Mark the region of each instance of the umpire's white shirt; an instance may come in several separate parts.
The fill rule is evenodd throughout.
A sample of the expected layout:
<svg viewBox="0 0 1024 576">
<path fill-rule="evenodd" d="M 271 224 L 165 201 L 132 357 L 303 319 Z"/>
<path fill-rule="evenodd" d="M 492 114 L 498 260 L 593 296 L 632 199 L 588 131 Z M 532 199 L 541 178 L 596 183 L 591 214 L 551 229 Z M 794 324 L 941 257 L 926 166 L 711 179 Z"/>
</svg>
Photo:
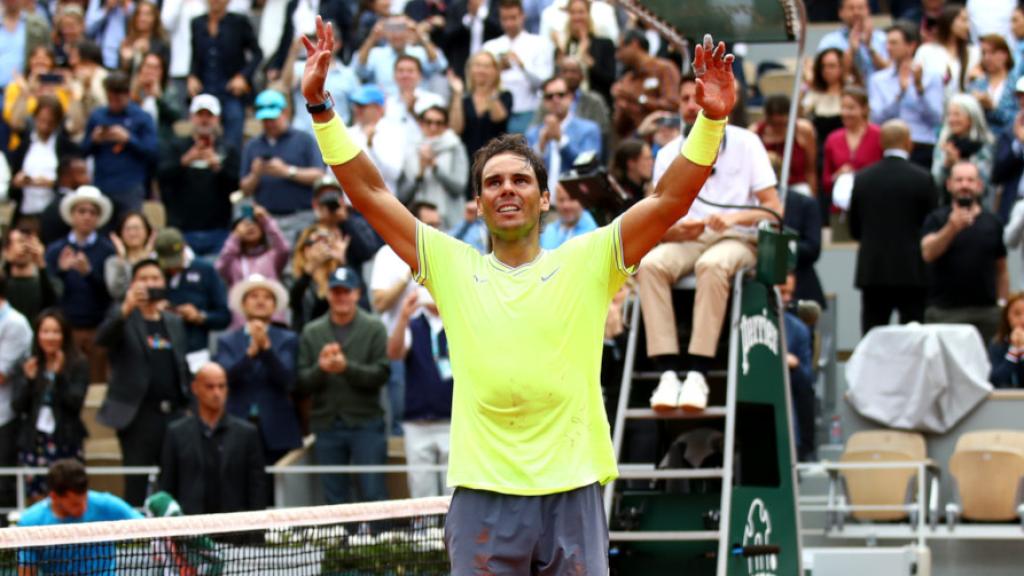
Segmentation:
<svg viewBox="0 0 1024 576">
<path fill-rule="evenodd" d="M 719 203 L 749 206 L 760 204 L 755 193 L 777 185 L 777 179 L 766 151 L 759 137 L 748 129 L 727 125 L 721 150 L 713 171 L 700 192 L 700 197 Z M 654 166 L 653 181 L 655 185 L 679 154 L 684 137 L 679 136 L 667 144 L 658 152 Z M 696 200 L 683 220 L 703 219 L 713 214 L 730 211 L 711 206 Z"/>
</svg>

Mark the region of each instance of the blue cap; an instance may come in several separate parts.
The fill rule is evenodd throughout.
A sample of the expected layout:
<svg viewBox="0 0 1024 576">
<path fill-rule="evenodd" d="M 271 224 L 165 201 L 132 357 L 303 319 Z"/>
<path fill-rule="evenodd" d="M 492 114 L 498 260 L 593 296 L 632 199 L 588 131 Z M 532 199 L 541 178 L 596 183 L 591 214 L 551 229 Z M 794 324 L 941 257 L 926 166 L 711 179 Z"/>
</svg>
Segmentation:
<svg viewBox="0 0 1024 576">
<path fill-rule="evenodd" d="M 277 91 L 273 90 L 265 90 L 256 97 L 255 104 L 255 118 L 259 120 L 272 119 L 277 119 L 287 107 L 287 101 L 284 95 Z"/>
<path fill-rule="evenodd" d="M 333 289 L 338 287 L 342 287 L 351 290 L 360 289 L 361 283 L 358 273 L 352 267 L 343 266 L 336 269 L 331 275 L 328 280 L 328 288 Z"/>
<path fill-rule="evenodd" d="M 373 84 L 360 86 L 349 98 L 350 101 L 358 105 L 367 105 L 372 104 L 383 105 L 385 102 L 385 96 L 379 87 Z"/>
</svg>

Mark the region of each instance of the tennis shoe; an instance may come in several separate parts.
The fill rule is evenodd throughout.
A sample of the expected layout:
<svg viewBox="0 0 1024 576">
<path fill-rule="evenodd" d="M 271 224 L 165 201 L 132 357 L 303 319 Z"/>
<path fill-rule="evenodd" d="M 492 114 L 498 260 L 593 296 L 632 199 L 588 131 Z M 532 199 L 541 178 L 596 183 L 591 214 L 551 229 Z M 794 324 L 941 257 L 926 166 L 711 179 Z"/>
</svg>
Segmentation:
<svg viewBox="0 0 1024 576">
<path fill-rule="evenodd" d="M 698 412 L 702 411 L 706 408 L 709 389 L 704 375 L 696 371 L 690 371 L 681 386 L 679 394 L 678 406 L 683 410 L 689 412 Z"/>
<path fill-rule="evenodd" d="M 650 399 L 651 408 L 657 412 L 664 412 L 674 410 L 679 407 L 679 397 L 682 384 L 680 382 L 677 375 L 674 371 L 666 371 L 661 374 L 658 385 Z"/>
</svg>

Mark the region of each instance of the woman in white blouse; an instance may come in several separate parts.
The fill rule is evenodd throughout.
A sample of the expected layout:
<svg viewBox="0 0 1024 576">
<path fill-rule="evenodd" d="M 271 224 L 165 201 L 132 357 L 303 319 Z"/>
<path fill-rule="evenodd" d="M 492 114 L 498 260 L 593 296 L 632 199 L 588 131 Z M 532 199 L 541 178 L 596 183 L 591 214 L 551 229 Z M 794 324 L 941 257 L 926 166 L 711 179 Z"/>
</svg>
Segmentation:
<svg viewBox="0 0 1024 576">
<path fill-rule="evenodd" d="M 971 43 L 969 20 L 966 9 L 960 4 L 950 4 L 944 7 L 936 26 L 936 40 L 919 46 L 913 62 L 922 66 L 927 75 L 935 74 L 944 78 L 947 98 L 952 95 L 965 92 L 970 81 L 979 73 L 980 49 L 976 44 Z"/>
<path fill-rule="evenodd" d="M 62 157 L 76 152 L 77 148 L 64 131 L 64 109 L 55 95 L 41 95 L 37 100 L 30 125 L 21 135 L 18 147 L 9 156 L 13 176 L 11 181 L 12 197 L 18 202 L 17 217 L 20 225 L 34 226 L 38 224 L 38 217 L 55 197 L 58 166 Z"/>
</svg>

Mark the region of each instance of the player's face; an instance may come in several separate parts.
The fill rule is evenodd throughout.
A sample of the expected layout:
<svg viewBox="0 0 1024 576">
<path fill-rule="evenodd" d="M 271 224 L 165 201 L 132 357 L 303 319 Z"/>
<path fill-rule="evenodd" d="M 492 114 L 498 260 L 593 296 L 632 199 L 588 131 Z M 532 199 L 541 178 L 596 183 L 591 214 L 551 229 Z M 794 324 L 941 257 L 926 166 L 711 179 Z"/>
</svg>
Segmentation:
<svg viewBox="0 0 1024 576">
<path fill-rule="evenodd" d="M 534 171 L 528 161 L 521 156 L 511 153 L 504 153 L 491 158 L 483 167 L 481 193 L 478 203 L 478 213 L 484 220 L 491 234 L 505 240 L 513 240 L 525 237 L 539 226 L 540 214 L 550 208 L 550 200 L 548 192 L 542 193 Z"/>
<path fill-rule="evenodd" d="M 68 518 L 76 519 L 82 517 L 86 511 L 87 507 L 87 492 L 77 493 L 69 490 L 65 493 L 59 495 L 53 492 L 50 493 L 51 502 L 54 514 L 63 519 Z"/>
</svg>

